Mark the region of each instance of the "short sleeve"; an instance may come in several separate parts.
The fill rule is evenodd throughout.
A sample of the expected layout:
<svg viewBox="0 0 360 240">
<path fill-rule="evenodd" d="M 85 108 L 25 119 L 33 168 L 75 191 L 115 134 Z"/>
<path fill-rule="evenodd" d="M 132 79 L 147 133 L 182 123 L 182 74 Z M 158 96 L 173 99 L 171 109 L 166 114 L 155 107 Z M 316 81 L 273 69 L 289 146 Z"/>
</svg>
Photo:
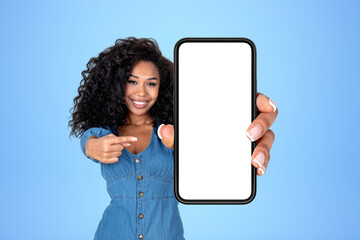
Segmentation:
<svg viewBox="0 0 360 240">
<path fill-rule="evenodd" d="M 107 129 L 100 127 L 92 127 L 94 128 L 87 129 L 83 134 L 80 140 L 80 143 L 81 149 L 83 153 L 86 157 L 90 159 L 96 163 L 100 163 L 100 161 L 89 157 L 89 156 L 86 155 L 85 148 L 87 140 L 90 136 L 102 137 L 108 135 L 112 133 L 109 129 Z"/>
</svg>

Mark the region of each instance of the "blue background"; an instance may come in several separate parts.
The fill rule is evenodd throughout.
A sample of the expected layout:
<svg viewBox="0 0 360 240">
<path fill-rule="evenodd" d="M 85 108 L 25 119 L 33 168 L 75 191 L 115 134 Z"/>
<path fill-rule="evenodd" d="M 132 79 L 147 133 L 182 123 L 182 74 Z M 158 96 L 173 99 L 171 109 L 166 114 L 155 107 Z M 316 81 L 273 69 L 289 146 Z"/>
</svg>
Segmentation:
<svg viewBox="0 0 360 240">
<path fill-rule="evenodd" d="M 258 62 L 258 91 L 270 96 L 279 108 L 278 118 L 271 128 L 276 134 L 269 166 L 265 175 L 258 178 L 258 191 L 255 200 L 250 205 L 179 205 L 184 225 L 186 239 L 343 239 L 360 237 L 358 229 L 360 192 L 358 179 L 360 166 L 359 147 L 359 55 L 360 29 L 359 4 L 351 1 L 147 1 L 54 1 L 4 1 L 0 2 L 1 45 L 1 86 L 0 90 L 1 116 L 1 156 L 0 239 L 92 239 L 103 212 L 110 200 L 99 166 L 82 155 L 78 138 L 69 138 L 70 109 L 82 78 L 80 74 L 89 59 L 113 44 L 116 39 L 130 36 L 151 37 L 157 40 L 165 56 L 173 61 L 173 47 L 178 40 L 185 37 L 248 37 L 256 43 Z"/>
</svg>

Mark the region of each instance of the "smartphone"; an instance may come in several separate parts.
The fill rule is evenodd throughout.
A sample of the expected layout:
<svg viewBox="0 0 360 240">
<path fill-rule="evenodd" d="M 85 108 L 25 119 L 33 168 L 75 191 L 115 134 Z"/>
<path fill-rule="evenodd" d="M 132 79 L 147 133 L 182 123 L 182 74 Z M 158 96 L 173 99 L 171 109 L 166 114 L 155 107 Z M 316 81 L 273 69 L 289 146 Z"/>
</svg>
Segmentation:
<svg viewBox="0 0 360 240">
<path fill-rule="evenodd" d="M 244 38 L 183 38 L 176 43 L 174 49 L 174 144 L 174 187 L 175 195 L 178 201 L 185 204 L 245 204 L 250 202 L 254 199 L 256 192 L 256 170 L 251 163 L 251 156 L 256 143 L 249 140 L 246 135 L 246 130 L 257 115 L 256 102 L 256 49 L 254 44 L 251 40 Z"/>
</svg>

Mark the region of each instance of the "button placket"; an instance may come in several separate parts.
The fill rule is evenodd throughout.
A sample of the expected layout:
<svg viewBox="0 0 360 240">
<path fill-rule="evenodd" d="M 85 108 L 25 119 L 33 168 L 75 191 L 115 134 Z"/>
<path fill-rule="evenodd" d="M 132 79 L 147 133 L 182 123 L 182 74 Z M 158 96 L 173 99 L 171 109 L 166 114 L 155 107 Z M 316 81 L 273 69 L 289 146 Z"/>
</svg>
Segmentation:
<svg viewBox="0 0 360 240">
<path fill-rule="evenodd" d="M 137 204 L 137 216 L 138 220 L 137 223 L 138 238 L 140 239 L 144 239 L 143 230 L 144 232 L 144 219 L 143 221 L 144 215 L 144 203 L 143 199 L 144 193 L 144 187 L 143 189 L 144 184 L 143 179 L 143 175 L 141 174 L 142 170 L 142 164 L 139 164 L 143 161 L 141 160 L 143 159 L 137 158 L 135 160 L 135 165 L 137 180 Z"/>
</svg>

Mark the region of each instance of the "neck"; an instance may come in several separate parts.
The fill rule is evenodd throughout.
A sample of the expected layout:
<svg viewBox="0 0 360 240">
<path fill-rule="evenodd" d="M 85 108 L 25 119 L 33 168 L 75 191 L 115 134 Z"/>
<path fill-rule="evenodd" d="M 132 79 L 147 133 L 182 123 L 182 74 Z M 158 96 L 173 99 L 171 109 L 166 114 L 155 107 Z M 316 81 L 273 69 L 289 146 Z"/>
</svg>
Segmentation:
<svg viewBox="0 0 360 240">
<path fill-rule="evenodd" d="M 129 112 L 125 120 L 124 125 L 130 125 L 139 126 L 147 124 L 151 124 L 153 123 L 153 119 L 149 114 L 139 115 L 134 115 L 133 113 Z"/>
</svg>

